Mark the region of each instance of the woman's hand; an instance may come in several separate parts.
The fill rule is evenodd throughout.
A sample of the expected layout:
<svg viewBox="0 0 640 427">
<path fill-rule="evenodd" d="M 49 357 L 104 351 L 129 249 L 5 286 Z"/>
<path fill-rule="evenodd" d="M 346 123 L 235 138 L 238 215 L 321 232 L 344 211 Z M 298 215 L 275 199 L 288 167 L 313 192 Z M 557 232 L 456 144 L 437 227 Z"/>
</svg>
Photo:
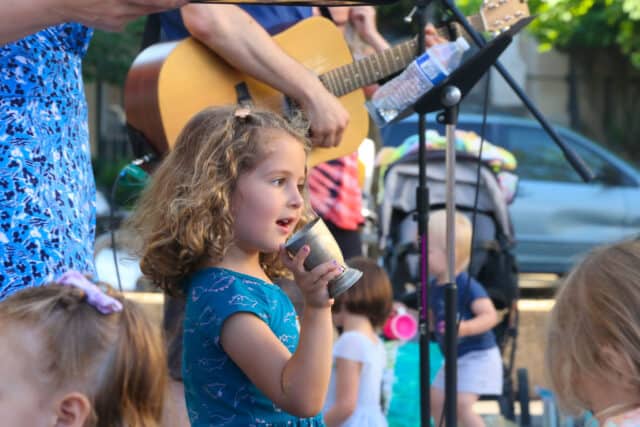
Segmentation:
<svg viewBox="0 0 640 427">
<path fill-rule="evenodd" d="M 389 48 L 389 44 L 380 33 L 377 27 L 376 20 L 376 12 L 374 7 L 369 5 L 364 5 L 362 6 L 354 6 L 350 8 L 349 15 L 349 21 L 361 39 L 371 47 L 377 53 Z"/>
<path fill-rule="evenodd" d="M 349 15 L 349 20 L 358 34 L 366 41 L 369 35 L 378 33 L 376 22 L 376 12 L 374 7 L 370 5 L 364 5 L 362 6 L 354 6 L 350 8 Z"/>
<path fill-rule="evenodd" d="M 443 42 L 449 41 L 444 37 L 440 36 L 436 28 L 432 24 L 428 24 L 424 29 L 425 47 L 428 48 L 438 44 L 445 43 Z"/>
<path fill-rule="evenodd" d="M 339 275 L 343 272 L 343 267 L 335 260 L 326 262 L 317 266 L 310 271 L 306 270 L 303 264 L 305 260 L 310 254 L 310 249 L 308 245 L 304 245 L 292 259 L 282 246 L 280 250 L 280 257 L 283 263 L 294 274 L 294 279 L 302 294 L 305 302 L 305 306 L 320 308 L 330 307 L 334 300 L 329 297 L 328 288 L 329 281 Z"/>
</svg>

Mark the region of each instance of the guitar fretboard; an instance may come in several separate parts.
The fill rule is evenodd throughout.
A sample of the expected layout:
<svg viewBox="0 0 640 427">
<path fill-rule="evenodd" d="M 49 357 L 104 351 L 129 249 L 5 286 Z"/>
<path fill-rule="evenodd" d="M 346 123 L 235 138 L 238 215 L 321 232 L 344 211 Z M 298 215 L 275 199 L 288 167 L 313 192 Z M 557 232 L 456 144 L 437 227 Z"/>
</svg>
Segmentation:
<svg viewBox="0 0 640 427">
<path fill-rule="evenodd" d="M 388 49 L 334 69 L 319 76 L 320 80 L 331 93 L 338 97 L 345 95 L 359 88 L 372 84 L 405 68 L 418 54 L 418 43 L 416 37 Z M 480 28 L 482 23 L 479 16 L 473 16 L 468 19 L 475 28 Z M 438 28 L 438 34 L 448 39 L 451 35 L 448 29 Z M 459 24 L 453 24 L 455 34 L 466 35 Z"/>
<path fill-rule="evenodd" d="M 322 82 L 329 91 L 338 97 L 345 95 L 357 89 L 374 83 L 385 77 L 401 70 L 413 60 L 417 54 L 417 41 L 415 38 L 378 53 L 370 55 L 354 62 L 347 64 L 325 73 L 319 77 Z"/>
</svg>

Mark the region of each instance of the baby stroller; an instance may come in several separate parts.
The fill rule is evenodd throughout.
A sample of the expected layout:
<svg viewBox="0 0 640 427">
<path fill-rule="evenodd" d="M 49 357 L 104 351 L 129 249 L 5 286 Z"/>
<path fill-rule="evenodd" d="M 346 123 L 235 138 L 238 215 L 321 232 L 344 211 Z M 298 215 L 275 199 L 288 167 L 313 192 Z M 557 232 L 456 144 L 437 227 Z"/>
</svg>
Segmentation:
<svg viewBox="0 0 640 427">
<path fill-rule="evenodd" d="M 487 162 L 470 153 L 458 152 L 456 157 L 455 188 L 457 209 L 468 216 L 474 225 L 473 246 L 469 273 L 484 285 L 498 312 L 501 320 L 494 330 L 500 351 L 503 356 L 503 393 L 499 396 L 482 396 L 482 400 L 493 399 L 498 401 L 502 416 L 515 422 L 514 405 L 516 398 L 520 403 L 520 426 L 530 426 L 528 377 L 526 369 L 518 369 L 517 392 L 514 386 L 513 375 L 518 325 L 518 273 L 513 250 L 514 237 L 504 192 L 494 168 Z M 415 288 L 420 282 L 419 269 L 420 259 L 417 224 L 414 219 L 416 211 L 415 197 L 419 170 L 417 152 L 405 156 L 389 165 L 384 174 L 384 191 L 379 208 L 379 231 L 383 262 L 390 276 L 393 285 L 395 298 L 415 307 Z M 427 165 L 426 170 L 430 210 L 445 208 L 446 196 L 445 150 L 427 150 Z M 477 186 L 477 208 L 474 213 Z"/>
</svg>

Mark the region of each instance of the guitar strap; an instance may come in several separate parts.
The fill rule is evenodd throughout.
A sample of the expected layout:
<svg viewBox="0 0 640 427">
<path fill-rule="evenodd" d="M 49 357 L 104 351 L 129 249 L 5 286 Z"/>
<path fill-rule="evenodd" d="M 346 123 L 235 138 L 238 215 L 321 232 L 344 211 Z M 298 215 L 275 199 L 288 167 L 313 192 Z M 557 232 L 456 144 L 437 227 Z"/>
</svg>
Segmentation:
<svg viewBox="0 0 640 427">
<path fill-rule="evenodd" d="M 322 16 L 330 20 L 335 23 L 335 22 L 332 16 L 328 7 L 326 6 L 320 6 L 319 9 Z"/>
<path fill-rule="evenodd" d="M 158 14 L 150 14 L 147 18 L 145 24 L 142 37 L 141 45 L 139 51 L 140 52 L 146 48 L 160 41 L 161 37 L 161 23 L 160 18 Z"/>
</svg>

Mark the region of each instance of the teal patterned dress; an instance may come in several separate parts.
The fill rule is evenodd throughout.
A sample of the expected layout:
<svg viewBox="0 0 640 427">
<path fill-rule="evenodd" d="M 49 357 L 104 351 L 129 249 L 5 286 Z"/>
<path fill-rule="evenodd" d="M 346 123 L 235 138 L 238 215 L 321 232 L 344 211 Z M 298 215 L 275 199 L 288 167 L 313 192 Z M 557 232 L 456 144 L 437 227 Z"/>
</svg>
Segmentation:
<svg viewBox="0 0 640 427">
<path fill-rule="evenodd" d="M 279 408 L 261 392 L 228 356 L 220 344 L 220 333 L 223 322 L 232 315 L 241 312 L 252 313 L 265 322 L 282 343 L 293 353 L 297 347 L 299 334 L 296 312 L 289 298 L 278 286 L 251 276 L 220 268 L 208 268 L 194 273 L 184 286 L 187 291 L 183 343 L 183 375 L 187 407 L 192 427 L 233 426 L 325 426 L 320 415 L 314 418 L 301 419 L 285 412 Z"/>
</svg>

